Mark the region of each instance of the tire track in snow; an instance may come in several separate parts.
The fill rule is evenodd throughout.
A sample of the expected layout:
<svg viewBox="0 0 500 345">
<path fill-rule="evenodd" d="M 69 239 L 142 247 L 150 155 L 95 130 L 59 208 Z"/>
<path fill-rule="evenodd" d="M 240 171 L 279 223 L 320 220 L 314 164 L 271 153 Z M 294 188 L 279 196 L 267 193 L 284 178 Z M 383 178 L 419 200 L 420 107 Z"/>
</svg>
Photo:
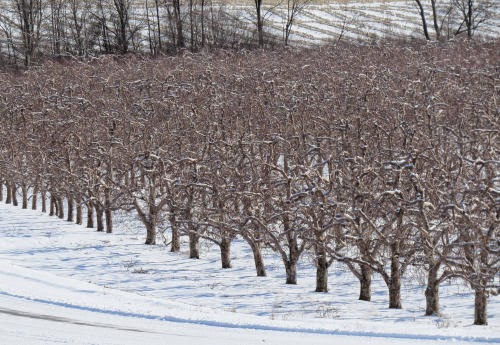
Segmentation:
<svg viewBox="0 0 500 345">
<path fill-rule="evenodd" d="M 0 307 L 0 314 L 5 314 L 13 316 L 20 317 L 42 320 L 64 323 L 68 323 L 81 326 L 86 326 L 104 328 L 143 333 L 160 333 L 156 332 L 134 328 L 117 326 L 111 324 L 97 323 L 93 323 L 81 321 L 75 319 L 44 314 L 34 313 L 22 311 L 6 308 Z"/>
<path fill-rule="evenodd" d="M 33 302 L 73 309 L 117 316 L 137 318 L 183 324 L 189 324 L 231 329 L 237 329 L 267 331 L 290 333 L 297 333 L 342 336 L 362 337 L 382 339 L 392 339 L 418 341 L 459 342 L 481 343 L 492 344 L 500 344 L 500 338 L 456 336 L 416 334 L 394 333 L 382 333 L 367 331 L 352 331 L 304 328 L 293 328 L 256 324 L 242 324 L 204 320 L 186 319 L 169 316 L 150 315 L 112 310 L 102 309 L 55 301 L 12 294 L 4 291 L 0 291 L 0 295 L 11 297 Z M 56 317 L 48 316 L 50 321 L 72 323 L 79 322 L 83 325 L 130 331 L 149 333 L 158 333 L 129 328 L 116 326 L 99 323 L 94 324 L 62 317 Z M 42 319 L 48 315 L 38 314 L 32 314 L 34 318 Z M 9 309 L 0 307 L 0 313 L 8 313 Z M 30 313 L 12 311 L 19 313 L 28 315 L 17 315 L 29 317 Z"/>
</svg>

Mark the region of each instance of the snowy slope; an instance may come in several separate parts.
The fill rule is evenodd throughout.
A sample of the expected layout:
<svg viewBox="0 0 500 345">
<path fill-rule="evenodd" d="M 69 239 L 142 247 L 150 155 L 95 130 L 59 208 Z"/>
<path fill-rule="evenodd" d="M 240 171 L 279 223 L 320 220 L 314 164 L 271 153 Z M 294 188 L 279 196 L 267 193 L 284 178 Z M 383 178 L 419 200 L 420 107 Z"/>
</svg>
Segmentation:
<svg viewBox="0 0 500 345">
<path fill-rule="evenodd" d="M 163 245 L 148 247 L 142 245 L 142 231 L 127 217 L 117 222 L 117 232 L 108 236 L 34 211 L 24 210 L 0 203 L 0 339 L 0 344 L 46 344 L 59 343 L 82 344 L 191 344 L 195 343 L 212 344 L 323 344 L 330 343 L 352 344 L 361 342 L 373 344 L 442 343 L 500 343 L 500 302 L 498 297 L 491 297 L 489 307 L 490 325 L 485 327 L 471 326 L 473 297 L 463 285 L 456 283 L 443 286 L 442 300 L 445 316 L 441 318 L 423 318 L 423 289 L 416 276 L 407 278 L 403 297 L 404 310 L 389 310 L 386 306 L 387 294 L 381 280 L 375 280 L 373 303 L 357 301 L 357 285 L 355 279 L 339 266 L 331 271 L 331 292 L 327 294 L 314 294 L 314 273 L 307 258 L 302 262 L 298 286 L 285 286 L 280 262 L 270 252 L 267 256 L 269 278 L 254 278 L 250 254 L 243 243 L 236 243 L 233 255 L 235 269 L 220 270 L 216 248 L 206 247 L 202 260 L 188 260 L 186 253 L 170 254 Z"/>
<path fill-rule="evenodd" d="M 420 344 L 430 344 L 438 341 L 452 341 L 456 344 L 461 344 L 482 342 L 493 343 L 500 340 L 489 337 L 451 337 L 431 335 L 413 335 L 409 333 L 393 333 L 354 331 L 350 332 L 317 328 L 310 328 L 305 324 L 294 322 L 272 321 L 261 318 L 190 307 L 160 300 L 104 288 L 95 285 L 23 268 L 1 261 L 1 276 L 3 288 L 0 294 L 0 344 L 37 344 L 60 343 L 83 344 L 137 344 L 145 341 L 151 344 L 189 344 L 198 343 L 202 340 L 203 344 L 256 344 L 260 343 L 273 344 L 325 344 L 338 341 L 343 344 L 367 343 L 374 344 L 403 344 L 416 341 Z"/>
</svg>

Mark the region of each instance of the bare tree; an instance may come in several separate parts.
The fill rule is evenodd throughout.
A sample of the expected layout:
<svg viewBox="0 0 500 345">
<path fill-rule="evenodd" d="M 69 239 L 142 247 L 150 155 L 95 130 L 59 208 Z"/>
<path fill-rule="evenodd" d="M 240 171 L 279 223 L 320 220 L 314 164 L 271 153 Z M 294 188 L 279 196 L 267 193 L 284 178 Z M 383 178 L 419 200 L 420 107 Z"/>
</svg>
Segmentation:
<svg viewBox="0 0 500 345">
<path fill-rule="evenodd" d="M 117 45 L 120 52 L 123 54 L 127 53 L 129 49 L 129 38 L 130 26 L 129 15 L 131 3 L 131 0 L 113 0 L 113 4 L 117 15 L 116 34 Z"/>
<path fill-rule="evenodd" d="M 266 215 L 266 220 L 260 225 L 265 226 L 266 236 L 269 240 L 269 246 L 281 256 L 286 272 L 286 284 L 297 284 L 297 264 L 302 254 L 307 247 L 308 243 L 306 225 L 303 219 L 297 211 L 299 196 L 302 194 L 304 187 L 298 183 L 298 177 L 300 174 L 300 163 L 292 158 L 293 153 L 293 149 L 289 142 L 281 141 L 283 139 L 278 139 L 277 145 L 272 148 L 271 155 L 274 159 L 271 168 L 273 173 L 271 179 L 269 187 L 274 191 L 274 195 L 269 202 L 273 206 L 268 210 L 272 212 Z"/>
<path fill-rule="evenodd" d="M 449 23 L 454 15 L 454 11 L 455 7 L 452 1 L 446 1 L 430 0 L 430 9 L 432 17 L 432 24 L 434 31 L 435 35 L 435 39 L 439 41 L 447 38 L 443 35 L 443 29 L 445 28 L 445 24 L 449 25 Z M 426 6 L 422 0 L 415 0 L 418 7 L 422 23 L 423 32 L 427 40 L 431 40 L 431 37 L 429 33 L 428 26 L 426 18 Z M 451 35 L 448 31 L 447 36 Z"/>
<path fill-rule="evenodd" d="M 51 28 L 51 32 L 52 54 L 56 56 L 60 56 L 63 50 L 62 44 L 67 46 L 66 31 L 66 25 L 65 21 L 66 15 L 66 2 L 61 0 L 50 0 L 50 10 Z"/>
<path fill-rule="evenodd" d="M 419 10 L 419 14 L 421 18 L 422 22 L 422 26 L 425 38 L 428 40 L 430 40 L 431 39 L 428 31 L 428 26 L 425 11 L 422 1 L 423 0 L 415 0 Z M 435 0 L 433 0 L 434 3 Z"/>
<path fill-rule="evenodd" d="M 453 1 L 461 16 L 461 22 L 455 33 L 457 35 L 466 32 L 468 38 L 472 38 L 476 29 L 491 17 L 491 10 L 494 4 L 488 0 L 455 0 Z"/>
<path fill-rule="evenodd" d="M 291 32 L 296 18 L 310 2 L 310 0 L 286 0 L 287 9 L 286 16 L 284 31 L 284 45 L 288 45 Z"/>
<path fill-rule="evenodd" d="M 30 66 L 35 55 L 40 41 L 41 29 L 43 14 L 43 4 L 41 0 L 13 0 L 13 5 L 15 6 L 17 13 L 17 19 L 18 27 L 21 33 L 22 43 L 22 51 L 24 58 L 24 66 Z"/>
<path fill-rule="evenodd" d="M 255 7 L 256 13 L 256 22 L 258 38 L 258 44 L 261 49 L 264 45 L 264 17 L 262 11 L 263 0 L 254 0 Z"/>
<path fill-rule="evenodd" d="M 68 24 L 72 39 L 73 39 L 76 51 L 79 56 L 85 56 L 89 51 L 91 43 L 90 32 L 90 25 L 91 3 L 90 1 L 71 0 L 69 4 L 68 17 Z"/>
<path fill-rule="evenodd" d="M 183 26 L 182 10 L 181 0 L 172 0 L 173 20 L 174 18 L 175 26 L 175 43 L 178 48 L 182 48 L 185 47 L 185 42 Z M 170 6 L 165 0 L 165 4 L 170 8 Z"/>
</svg>

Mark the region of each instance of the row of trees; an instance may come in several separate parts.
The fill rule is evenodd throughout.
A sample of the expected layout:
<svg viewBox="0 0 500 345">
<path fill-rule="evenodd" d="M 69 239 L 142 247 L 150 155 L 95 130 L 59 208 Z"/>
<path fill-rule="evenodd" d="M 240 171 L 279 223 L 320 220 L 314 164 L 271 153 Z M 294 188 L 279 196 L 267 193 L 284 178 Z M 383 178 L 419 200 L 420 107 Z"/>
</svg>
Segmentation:
<svg viewBox="0 0 500 345">
<path fill-rule="evenodd" d="M 42 209 L 62 218 L 82 224 L 86 208 L 88 228 L 96 225 L 98 231 L 113 232 L 112 211 L 119 209 L 134 211 L 144 225 L 147 245 L 155 244 L 163 223 L 167 225 L 172 252 L 180 250 L 180 236 L 188 236 L 190 258 L 200 258 L 200 239 L 211 241 L 220 248 L 222 267 L 231 268 L 231 243 L 237 236 L 245 240 L 253 251 L 257 276 L 266 276 L 261 248 L 270 248 L 282 258 L 287 284 L 297 284 L 297 263 L 305 252 L 312 253 L 317 267 L 316 292 L 328 292 L 328 269 L 335 260 L 345 263 L 360 282 L 360 299 L 370 301 L 371 275 L 380 273 L 388 287 L 390 308 L 401 308 L 401 279 L 410 265 L 427 271 L 426 315 L 439 314 L 439 285 L 448 279 L 461 278 L 475 290 L 475 324 L 487 324 L 487 295 L 498 290 L 500 194 L 499 181 L 499 157 L 498 70 L 491 62 L 499 59 L 498 44 L 464 42 L 444 45 L 423 45 L 343 46 L 334 50 L 227 52 L 159 58 L 101 58 L 88 62 L 47 63 L 24 73 L 4 73 L 0 79 L 0 183 L 6 187 L 5 203 L 17 203 L 17 194 L 22 196 L 22 207 L 27 208 L 30 195 L 41 195 Z M 31 208 L 36 208 L 37 198 L 33 196 Z"/>
<path fill-rule="evenodd" d="M 210 0 L 102 0 L 95 1 L 80 0 L 2 0 L 0 4 L 0 57 L 11 62 L 22 61 L 27 67 L 42 56 L 93 56 L 113 53 L 124 54 L 130 52 L 149 52 L 154 55 L 186 48 L 195 51 L 213 47 L 230 47 L 255 46 L 264 47 L 266 43 L 276 42 L 278 38 L 266 33 L 264 19 L 272 11 L 280 14 L 283 24 L 283 43 L 287 45 L 296 19 L 304 8 L 312 0 L 281 0 L 266 5 L 263 0 L 254 0 L 251 13 L 235 5 L 215 3 Z M 471 39 L 476 30 L 496 12 L 492 0 L 459 0 L 443 1 L 431 0 L 430 4 L 421 0 L 415 0 L 421 19 L 424 36 L 427 40 L 448 38 L 465 33 Z M 431 34 L 427 23 L 432 20 L 435 35 Z M 254 24 L 244 17 L 251 17 Z"/>
</svg>

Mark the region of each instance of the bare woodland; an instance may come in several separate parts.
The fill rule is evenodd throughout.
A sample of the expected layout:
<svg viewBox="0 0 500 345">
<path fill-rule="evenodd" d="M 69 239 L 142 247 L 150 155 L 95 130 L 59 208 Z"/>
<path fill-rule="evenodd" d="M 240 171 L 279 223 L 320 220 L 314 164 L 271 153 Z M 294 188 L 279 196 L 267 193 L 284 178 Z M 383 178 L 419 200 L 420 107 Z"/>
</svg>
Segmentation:
<svg viewBox="0 0 500 345">
<path fill-rule="evenodd" d="M 135 213 L 145 227 L 145 244 L 156 245 L 160 224 L 167 224 L 171 251 L 179 251 L 182 237 L 188 238 L 190 258 L 201 257 L 200 240 L 209 240 L 220 248 L 222 268 L 231 268 L 231 244 L 235 238 L 244 239 L 253 251 L 257 276 L 267 275 L 261 249 L 270 248 L 282 258 L 287 284 L 297 284 L 297 262 L 306 252 L 314 256 L 317 269 L 316 292 L 328 292 L 328 270 L 334 260 L 344 263 L 359 280 L 360 300 L 371 300 L 371 275 L 380 274 L 388 286 L 390 308 L 402 308 L 401 287 L 405 271 L 412 265 L 427 273 L 426 315 L 439 315 L 439 286 L 448 279 L 459 279 L 475 291 L 475 324 L 487 324 L 487 296 L 498 293 L 500 193 L 499 166 L 499 43 L 459 42 L 441 44 L 385 44 L 372 46 L 340 45 L 333 49 L 261 51 L 220 51 L 171 57 L 107 56 L 86 61 L 77 59 L 46 63 L 26 71 L 3 72 L 0 77 L 0 201 L 34 209 L 101 231 L 113 232 L 113 211 L 120 209 Z"/>
<path fill-rule="evenodd" d="M 311 0 L 253 0 L 239 7 L 231 2 L 217 2 L 210 0 L 73 0 L 69 1 L 55 0 L 0 0 L 0 62 L 29 66 L 50 57 L 95 56 L 107 54 L 147 53 L 153 55 L 170 54 L 187 49 L 193 52 L 216 48 L 269 47 L 289 44 L 292 31 L 301 20 L 300 13 L 315 2 Z M 421 17 L 422 39 L 441 41 L 464 36 L 472 39 L 476 32 L 497 13 L 498 7 L 493 0 L 432 0 L 428 1 L 414 0 L 415 18 Z M 282 28 L 270 30 L 268 19 L 271 14 L 280 17 Z M 335 40 L 343 39 L 346 22 L 339 17 L 337 25 L 344 27 Z M 359 22 L 360 27 L 366 23 Z"/>
</svg>

